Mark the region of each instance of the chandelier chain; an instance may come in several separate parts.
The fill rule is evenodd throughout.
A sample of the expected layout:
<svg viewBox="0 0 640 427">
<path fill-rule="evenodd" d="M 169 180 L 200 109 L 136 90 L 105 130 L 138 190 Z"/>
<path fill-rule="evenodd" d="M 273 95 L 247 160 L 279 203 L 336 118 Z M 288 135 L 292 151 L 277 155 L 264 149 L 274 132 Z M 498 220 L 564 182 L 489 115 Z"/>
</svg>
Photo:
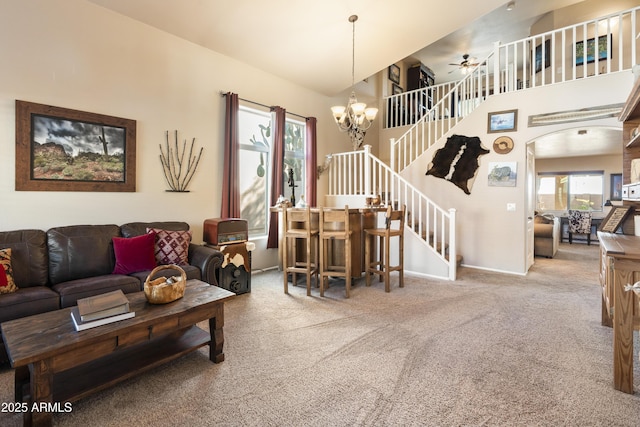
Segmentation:
<svg viewBox="0 0 640 427">
<path fill-rule="evenodd" d="M 355 23 L 358 19 L 357 15 L 352 15 L 349 19 L 352 23 L 352 88 L 355 88 Z"/>
</svg>

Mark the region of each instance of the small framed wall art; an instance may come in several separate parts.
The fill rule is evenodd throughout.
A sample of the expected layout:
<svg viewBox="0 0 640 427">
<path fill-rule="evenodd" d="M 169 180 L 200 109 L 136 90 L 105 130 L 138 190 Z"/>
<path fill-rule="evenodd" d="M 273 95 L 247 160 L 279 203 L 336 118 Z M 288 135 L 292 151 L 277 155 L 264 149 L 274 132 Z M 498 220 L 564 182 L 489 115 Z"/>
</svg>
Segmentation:
<svg viewBox="0 0 640 427">
<path fill-rule="evenodd" d="M 512 110 L 508 110 L 488 113 L 488 126 L 487 133 L 509 132 L 517 130 L 517 109 Z"/>
<path fill-rule="evenodd" d="M 400 68 L 397 64 L 393 64 L 389 66 L 388 73 L 389 80 L 394 83 L 399 85 L 400 83 Z"/>
</svg>

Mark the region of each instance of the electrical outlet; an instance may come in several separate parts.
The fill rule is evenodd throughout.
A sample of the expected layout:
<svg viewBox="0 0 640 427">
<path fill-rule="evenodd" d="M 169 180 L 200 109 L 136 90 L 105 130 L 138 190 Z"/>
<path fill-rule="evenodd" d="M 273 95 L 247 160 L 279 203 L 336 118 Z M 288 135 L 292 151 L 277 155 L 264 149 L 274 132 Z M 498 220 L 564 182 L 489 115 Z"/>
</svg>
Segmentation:
<svg viewBox="0 0 640 427">
<path fill-rule="evenodd" d="M 516 204 L 514 203 L 507 203 L 507 211 L 515 211 L 516 209 Z"/>
</svg>

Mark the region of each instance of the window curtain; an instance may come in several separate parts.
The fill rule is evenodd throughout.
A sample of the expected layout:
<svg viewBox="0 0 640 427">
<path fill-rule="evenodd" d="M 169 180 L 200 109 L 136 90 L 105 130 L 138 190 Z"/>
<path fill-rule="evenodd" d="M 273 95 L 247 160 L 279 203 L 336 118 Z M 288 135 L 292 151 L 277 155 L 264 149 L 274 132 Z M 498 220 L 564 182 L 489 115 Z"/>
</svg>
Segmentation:
<svg viewBox="0 0 640 427">
<path fill-rule="evenodd" d="M 284 193 L 284 167 L 284 141 L 286 118 L 286 110 L 277 106 L 271 108 L 273 115 L 273 130 L 274 128 L 272 143 L 273 147 L 272 154 L 272 172 L 271 195 L 271 201 L 270 206 L 275 206 L 278 198 Z M 278 212 L 270 212 L 269 230 L 267 244 L 267 248 L 278 248 Z"/>
<path fill-rule="evenodd" d="M 230 92 L 225 94 L 226 109 L 225 124 L 225 138 L 224 165 L 222 189 L 221 218 L 240 218 L 239 164 L 238 160 L 239 150 L 239 128 L 238 124 L 239 102 L 238 95 Z"/>
<path fill-rule="evenodd" d="M 316 135 L 317 119 L 314 117 L 306 118 L 306 163 L 305 167 L 307 171 L 306 188 L 306 200 L 309 206 L 316 207 L 317 203 L 317 148 Z"/>
</svg>

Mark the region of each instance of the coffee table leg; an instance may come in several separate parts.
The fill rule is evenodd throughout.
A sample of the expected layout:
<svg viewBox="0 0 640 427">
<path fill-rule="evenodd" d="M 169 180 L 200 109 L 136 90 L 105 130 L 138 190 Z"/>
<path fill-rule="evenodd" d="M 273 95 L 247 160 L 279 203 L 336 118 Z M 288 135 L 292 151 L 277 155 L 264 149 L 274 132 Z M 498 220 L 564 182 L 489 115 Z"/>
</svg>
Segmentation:
<svg viewBox="0 0 640 427">
<path fill-rule="evenodd" d="M 223 345 L 224 341 L 223 329 L 224 323 L 224 307 L 222 303 L 218 305 L 215 316 L 209 319 L 209 328 L 211 336 L 210 349 L 210 360 L 215 363 L 219 363 L 224 361 Z"/>
<path fill-rule="evenodd" d="M 23 402 L 25 398 L 24 391 L 25 393 L 25 388 L 30 382 L 30 377 L 29 370 L 28 366 L 20 366 L 15 369 L 14 377 L 15 381 L 14 382 L 15 402 Z M 28 394 L 27 398 L 31 397 Z"/>
<path fill-rule="evenodd" d="M 40 405 L 41 401 L 51 406 L 53 399 L 52 391 L 53 377 L 50 360 L 42 360 L 29 364 L 31 389 L 30 410 L 24 413 L 24 425 L 41 426 L 52 426 L 52 413 L 46 409 L 41 411 L 31 411 L 34 404 Z"/>
</svg>

